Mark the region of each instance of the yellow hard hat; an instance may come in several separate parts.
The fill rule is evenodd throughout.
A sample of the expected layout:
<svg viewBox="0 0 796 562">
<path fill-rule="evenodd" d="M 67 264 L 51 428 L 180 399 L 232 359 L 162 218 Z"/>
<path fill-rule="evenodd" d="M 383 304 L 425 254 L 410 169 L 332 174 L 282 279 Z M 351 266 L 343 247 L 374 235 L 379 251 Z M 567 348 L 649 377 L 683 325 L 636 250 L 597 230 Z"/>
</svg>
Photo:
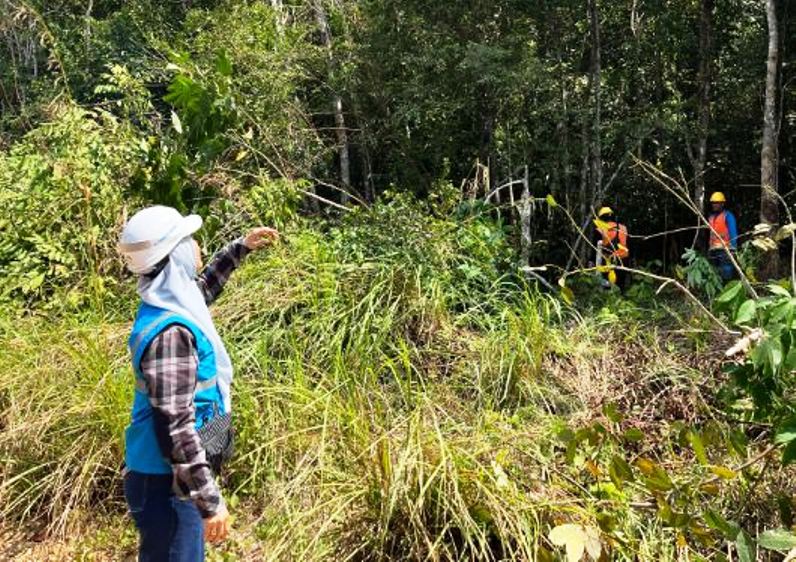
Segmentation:
<svg viewBox="0 0 796 562">
<path fill-rule="evenodd" d="M 725 203 L 726 201 L 725 195 L 721 192 L 715 192 L 711 195 L 710 199 L 710 203 Z"/>
<path fill-rule="evenodd" d="M 602 217 L 606 215 L 610 215 L 613 214 L 613 210 L 609 207 L 607 206 L 603 206 L 605 207 L 600 208 L 597 214 L 599 216 L 597 217 Z"/>
</svg>

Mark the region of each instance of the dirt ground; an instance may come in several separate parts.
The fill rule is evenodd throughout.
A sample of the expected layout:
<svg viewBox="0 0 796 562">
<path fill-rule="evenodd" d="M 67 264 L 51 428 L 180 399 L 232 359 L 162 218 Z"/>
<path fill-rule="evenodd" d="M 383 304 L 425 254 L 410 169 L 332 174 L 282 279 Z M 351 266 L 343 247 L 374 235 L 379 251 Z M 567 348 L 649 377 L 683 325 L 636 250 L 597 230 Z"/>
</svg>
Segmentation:
<svg viewBox="0 0 796 562">
<path fill-rule="evenodd" d="M 119 521 L 109 525 L 105 523 L 99 528 L 86 528 L 65 537 L 49 536 L 43 533 L 25 532 L 10 526 L 0 524 L 0 561 L 29 562 L 112 562 L 135 562 L 135 536 Z"/>
</svg>

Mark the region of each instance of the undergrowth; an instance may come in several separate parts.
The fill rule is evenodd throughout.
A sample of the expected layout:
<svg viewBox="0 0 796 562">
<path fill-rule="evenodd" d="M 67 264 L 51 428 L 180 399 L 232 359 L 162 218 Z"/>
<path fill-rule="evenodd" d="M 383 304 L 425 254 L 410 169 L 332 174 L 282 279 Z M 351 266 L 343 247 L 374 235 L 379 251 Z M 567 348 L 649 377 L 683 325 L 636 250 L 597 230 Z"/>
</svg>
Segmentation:
<svg viewBox="0 0 796 562">
<path fill-rule="evenodd" d="M 603 551 L 616 560 L 724 559 L 727 549 L 721 522 L 751 529 L 777 522 L 777 493 L 784 489 L 785 472 L 751 466 L 735 474 L 731 469 L 753 455 L 760 432 L 735 432 L 717 405 L 722 345 L 682 302 L 636 302 L 605 294 L 573 308 L 526 285 L 511 272 L 512 256 L 500 226 L 483 218 L 436 218 L 399 199 L 353 216 L 333 228 L 302 224 L 287 228 L 283 244 L 248 261 L 229 284 L 214 313 L 237 368 L 234 394 L 238 452 L 224 476 L 224 493 L 259 547 L 229 546 L 228 557 L 289 560 L 551 560 L 562 553 L 547 537 L 551 529 L 566 522 L 597 530 Z M 77 316 L 52 312 L 24 316 L 4 314 L 0 330 L 0 513 L 5 524 L 43 526 L 51 533 L 64 534 L 100 514 L 121 517 L 120 462 L 132 388 L 125 342 L 134 301 L 128 295 Z"/>
</svg>

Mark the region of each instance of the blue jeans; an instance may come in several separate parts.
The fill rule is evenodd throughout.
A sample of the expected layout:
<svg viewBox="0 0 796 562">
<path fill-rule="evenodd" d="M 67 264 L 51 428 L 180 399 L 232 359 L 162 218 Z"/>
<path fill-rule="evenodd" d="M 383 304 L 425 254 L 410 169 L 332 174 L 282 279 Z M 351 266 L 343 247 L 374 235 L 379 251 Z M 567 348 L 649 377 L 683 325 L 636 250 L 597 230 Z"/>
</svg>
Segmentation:
<svg viewBox="0 0 796 562">
<path fill-rule="evenodd" d="M 172 490 L 172 475 L 153 475 L 130 471 L 124 476 L 124 487 L 127 504 L 140 536 L 139 555 L 138 562 L 202 562 L 204 557 L 203 519 L 192 501 L 177 499 Z"/>
</svg>

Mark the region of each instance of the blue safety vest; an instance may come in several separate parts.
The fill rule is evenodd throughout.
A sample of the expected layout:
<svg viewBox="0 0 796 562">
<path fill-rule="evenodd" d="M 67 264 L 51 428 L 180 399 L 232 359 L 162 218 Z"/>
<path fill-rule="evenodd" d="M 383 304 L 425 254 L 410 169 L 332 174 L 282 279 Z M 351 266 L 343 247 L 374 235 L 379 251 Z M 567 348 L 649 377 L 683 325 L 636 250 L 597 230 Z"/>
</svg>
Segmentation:
<svg viewBox="0 0 796 562">
<path fill-rule="evenodd" d="M 197 430 L 216 415 L 225 413 L 223 399 L 217 384 L 215 354 L 211 343 L 196 324 L 183 316 L 170 311 L 142 303 L 138 311 L 128 343 L 131 352 L 136 385 L 132 410 L 131 421 L 125 432 L 125 462 L 128 469 L 147 474 L 168 474 L 172 472 L 169 459 L 164 457 L 158 444 L 154 428 L 153 412 L 146 386 L 140 367 L 141 360 L 147 348 L 154 338 L 170 325 L 178 324 L 189 329 L 193 336 L 199 361 L 194 401 L 196 412 L 196 426 Z"/>
</svg>

